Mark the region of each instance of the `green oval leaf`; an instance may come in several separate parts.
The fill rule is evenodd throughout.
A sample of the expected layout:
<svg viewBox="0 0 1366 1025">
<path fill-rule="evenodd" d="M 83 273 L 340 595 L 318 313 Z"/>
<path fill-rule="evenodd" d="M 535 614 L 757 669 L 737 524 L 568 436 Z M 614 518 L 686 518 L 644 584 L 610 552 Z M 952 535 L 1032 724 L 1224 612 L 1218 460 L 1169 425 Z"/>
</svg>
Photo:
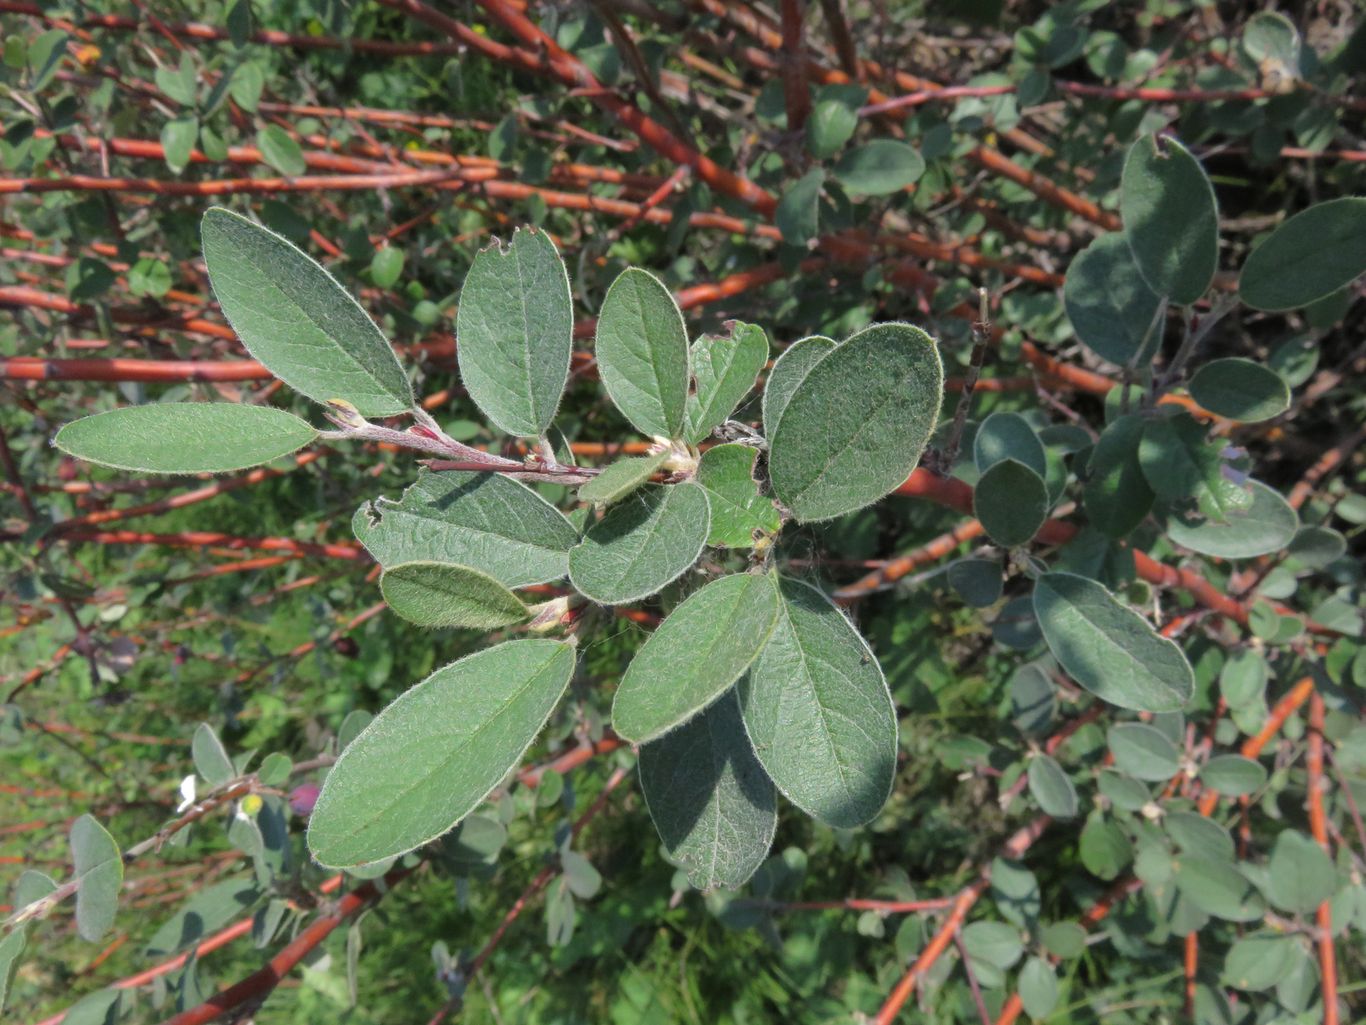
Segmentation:
<svg viewBox="0 0 1366 1025">
<path fill-rule="evenodd" d="M 236 878 L 213 884 L 190 897 L 182 907 L 159 927 L 143 949 L 143 955 L 151 957 L 164 956 L 178 953 L 194 945 L 239 917 L 261 897 L 261 892 L 253 879 Z"/>
<path fill-rule="evenodd" d="M 18 961 L 25 948 L 27 926 L 19 926 L 0 939 L 0 1013 L 4 1010 L 9 990 L 18 966 Z"/>
<path fill-rule="evenodd" d="M 692 482 L 668 486 L 648 485 L 624 501 L 613 506 L 569 553 L 569 577 L 574 587 L 592 600 L 609 605 L 635 601 L 656 593 L 695 563 L 708 537 L 710 517 L 706 492 Z"/>
<path fill-rule="evenodd" d="M 754 546 L 757 535 L 772 535 L 781 528 L 780 516 L 772 501 L 761 493 L 754 474 L 758 458 L 758 450 L 749 446 L 734 444 L 713 446 L 701 455 L 697 473 L 697 483 L 706 490 L 711 516 L 707 544 L 718 547 L 749 548 Z"/>
<path fill-rule="evenodd" d="M 1366 273 L 1366 197 L 1344 197 L 1312 205 L 1281 224 L 1251 252 L 1240 273 L 1239 299 L 1258 310 L 1281 311 L 1306 306 L 1329 295 Z"/>
<path fill-rule="evenodd" d="M 420 626 L 433 627 L 459 627 L 487 630 L 495 629 L 523 621 L 531 614 L 526 605 L 514 594 L 491 576 L 466 566 L 427 561 L 401 563 L 387 568 L 381 577 L 380 584 L 385 601 L 398 615 Z"/>
<path fill-rule="evenodd" d="M 823 99 L 816 103 L 806 124 L 806 141 L 809 152 L 817 159 L 825 159 L 838 153 L 853 135 L 858 123 L 857 110 L 847 102 L 836 99 Z"/>
<path fill-rule="evenodd" d="M 1058 981 L 1053 967 L 1043 958 L 1035 956 L 1028 959 L 1020 972 L 1018 990 L 1022 1005 L 1031 1018 L 1038 1020 L 1048 1017 L 1057 1006 L 1059 994 Z"/>
<path fill-rule="evenodd" d="M 833 168 L 833 175 L 847 191 L 869 195 L 884 195 L 900 191 L 917 181 L 925 171 L 926 164 L 920 153 L 906 143 L 891 139 L 875 139 L 845 153 Z"/>
<path fill-rule="evenodd" d="M 696 390 L 687 397 L 687 441 L 696 445 L 724 422 L 753 387 L 768 358 L 769 341 L 762 327 L 738 322 L 729 322 L 727 335 L 702 335 L 693 344 L 690 351 L 690 362 Z"/>
<path fill-rule="evenodd" d="M 1139 451 L 1144 432 L 1144 420 L 1135 414 L 1120 417 L 1106 427 L 1094 449 L 1087 467 L 1088 478 L 1083 493 L 1084 505 L 1094 527 L 1113 538 L 1123 538 L 1141 523 L 1151 508 L 1155 497 L 1144 473 Z"/>
<path fill-rule="evenodd" d="M 1088 818 L 1079 838 L 1078 852 L 1084 866 L 1089 872 L 1106 881 L 1115 879 L 1133 857 L 1133 849 L 1126 833 L 1118 824 L 1095 811 Z"/>
<path fill-rule="evenodd" d="M 300 145 L 282 126 L 270 124 L 258 131 L 256 137 L 257 145 L 265 162 L 283 175 L 289 177 L 303 175 L 308 168 Z"/>
<path fill-rule="evenodd" d="M 1230 948 L 1224 960 L 1223 981 L 1234 988 L 1251 992 L 1269 989 L 1277 984 L 1293 969 L 1297 940 L 1294 936 L 1273 932 L 1255 932 L 1238 939 Z"/>
<path fill-rule="evenodd" d="M 1172 138 L 1147 135 L 1134 142 L 1124 163 L 1119 202 L 1126 234 L 1140 272 L 1152 290 L 1178 304 L 1189 305 L 1201 297 L 1212 283 L 1218 258 L 1218 215 L 1214 191 L 1201 164 L 1183 145 Z"/>
<path fill-rule="evenodd" d="M 234 471 L 264 463 L 293 452 L 315 440 L 318 432 L 307 422 L 287 412 L 269 407 L 230 403 L 166 403 L 114 409 L 77 420 L 61 428 L 52 441 L 56 447 L 79 459 L 118 469 L 149 473 L 185 474 Z"/>
<path fill-rule="evenodd" d="M 973 491 L 973 512 L 993 542 L 1004 547 L 1014 547 L 1028 543 L 1046 519 L 1049 505 L 1047 488 L 1043 479 L 1030 468 L 1012 458 L 1007 458 L 993 465 L 982 475 Z"/>
<path fill-rule="evenodd" d="M 196 772 L 211 787 L 217 787 L 235 778 L 237 773 L 227 752 L 216 732 L 209 724 L 200 722 L 192 736 L 191 747 L 192 759 Z"/>
<path fill-rule="evenodd" d="M 779 229 L 784 243 L 791 246 L 805 247 L 819 232 L 819 216 L 821 195 L 825 180 L 825 172 L 817 166 L 809 171 L 786 189 L 779 202 L 774 215 L 775 224 Z"/>
<path fill-rule="evenodd" d="M 576 661 L 572 644 L 536 639 L 509 641 L 467 657 L 436 671 L 385 708 L 343 751 L 326 778 L 308 824 L 308 846 L 315 859 L 326 867 L 351 867 L 401 855 L 445 833 L 479 805 L 521 759 L 566 689 Z"/>
<path fill-rule="evenodd" d="M 1186 413 L 1173 416 L 1162 416 L 1148 421 L 1144 426 L 1138 452 L 1139 462 L 1145 479 L 1155 495 L 1169 502 L 1179 502 L 1194 497 L 1202 508 L 1207 508 L 1223 517 L 1236 509 L 1250 504 L 1249 493 L 1223 475 L 1224 460 L 1221 452 L 1225 442 L 1210 439 L 1208 429 Z"/>
<path fill-rule="evenodd" d="M 1053 572 L 1039 577 L 1033 595 L 1033 607 L 1049 649 L 1067 673 L 1083 687 L 1112 704 L 1141 711 L 1174 711 L 1182 708 L 1194 693 L 1194 674 L 1181 649 L 1172 641 L 1157 634 L 1143 617 L 1116 601 L 1100 583 L 1073 574 Z"/>
<path fill-rule="evenodd" d="M 602 382 L 613 402 L 636 428 L 646 435 L 673 438 L 682 437 L 686 421 L 686 407 L 689 382 L 689 352 L 685 324 L 676 301 L 661 282 L 646 271 L 631 267 L 615 279 L 603 302 L 596 330 L 595 350 Z"/>
<path fill-rule="evenodd" d="M 974 608 L 988 608 L 1002 597 L 1004 577 L 1001 565 L 993 560 L 986 559 L 964 558 L 951 563 L 947 570 L 948 583 L 964 602 Z"/>
<path fill-rule="evenodd" d="M 1120 366 L 1146 367 L 1157 351 L 1162 333 L 1154 319 L 1163 302 L 1148 286 L 1140 273 L 1124 234 L 1113 233 L 1098 237 L 1071 261 L 1064 280 L 1063 295 L 1066 313 L 1079 340 L 1101 358 Z"/>
<path fill-rule="evenodd" d="M 1200 367 L 1189 382 L 1190 395 L 1206 410 L 1217 415 L 1245 422 L 1257 422 L 1277 416 L 1289 407 L 1291 396 L 1286 382 L 1274 371 L 1250 360 L 1239 358 L 1225 358 L 1212 361 Z"/>
<path fill-rule="evenodd" d="M 766 574 L 739 573 L 712 580 L 674 609 L 635 655 L 616 692 L 612 710 L 612 726 L 625 739 L 639 743 L 655 739 L 687 722 L 734 684 L 755 659 L 775 629 L 779 600 L 773 577 Z"/>
<path fill-rule="evenodd" d="M 1014 965 L 1024 952 L 1019 929 L 1002 922 L 984 920 L 971 923 L 962 930 L 962 943 L 969 957 L 1000 969 L 1006 969 Z"/>
<path fill-rule="evenodd" d="M 767 379 L 762 400 L 762 418 L 766 434 L 770 438 L 774 435 L 780 418 L 792 394 L 808 373 L 817 363 L 838 346 L 834 340 L 824 336 L 809 336 L 792 343 L 776 359 Z"/>
<path fill-rule="evenodd" d="M 1237 754 L 1228 754 L 1211 758 L 1200 770 L 1200 779 L 1203 784 L 1223 795 L 1233 797 L 1252 794 L 1265 784 L 1267 777 L 1267 770 L 1256 761 Z"/>
<path fill-rule="evenodd" d="M 193 113 L 181 115 L 169 120 L 164 124 L 160 134 L 164 160 L 171 171 L 178 174 L 186 168 L 191 160 L 199 131 L 199 120 Z"/>
<path fill-rule="evenodd" d="M 389 343 L 355 299 L 321 266 L 282 236 L 224 208 L 211 208 L 204 216 L 201 227 L 204 255 L 212 287 L 226 317 L 251 355 L 288 386 L 320 404 L 336 398 L 352 403 L 363 416 L 398 415 L 413 405 L 412 389 Z"/>
<path fill-rule="evenodd" d="M 165 295 L 170 289 L 173 283 L 170 271 L 163 261 L 152 258 L 141 258 L 128 271 L 129 291 L 140 297 L 148 296 L 158 298 Z"/>
<path fill-rule="evenodd" d="M 1160 731 L 1149 725 L 1141 723 L 1122 723 L 1111 727 L 1107 734 L 1107 742 L 1118 769 L 1137 779 L 1152 782 L 1164 781 L 1173 777 L 1181 768 L 1180 753 L 1172 742 Z"/>
<path fill-rule="evenodd" d="M 740 887 L 757 871 L 767 855 L 776 830 L 777 818 L 775 790 L 755 757 L 742 724 L 736 697 L 732 690 L 684 726 L 639 749 L 639 773 L 646 804 L 669 856 L 687 869 L 692 886 L 704 890 Z"/>
<path fill-rule="evenodd" d="M 461 378 L 472 399 L 494 424 L 507 433 L 530 438 L 542 434 L 553 421 L 568 377 L 573 341 L 573 310 L 568 273 L 547 231 L 518 228 L 506 249 L 499 241 L 477 253 L 464 282 L 457 312 L 457 357 Z"/>
<path fill-rule="evenodd" d="M 875 325 L 855 334 L 811 368 L 787 401 L 771 443 L 769 470 L 774 493 L 800 522 L 826 520 L 861 508 L 885 496 L 905 480 L 918 461 L 938 418 L 943 386 L 942 366 L 936 344 L 924 331 L 905 323 Z"/>
<path fill-rule="evenodd" d="M 744 723 L 760 763 L 783 795 L 807 814 L 836 828 L 855 828 L 871 821 L 881 810 L 891 790 L 897 767 L 897 718 L 882 670 L 868 645 L 837 607 L 820 590 L 790 578 L 778 579 L 780 604 L 775 628 L 761 654 L 738 685 Z"/>
<path fill-rule="evenodd" d="M 1212 858 L 1233 859 L 1235 855 L 1235 844 L 1229 831 L 1211 819 L 1193 811 L 1168 810 L 1162 820 L 1163 826 L 1168 835 L 1175 843 L 1182 854 L 1190 854 Z M 1160 782 L 1165 782 L 1172 777 L 1168 776 Z"/>
<path fill-rule="evenodd" d="M 1041 478 L 1047 476 L 1047 460 L 1044 446 L 1026 418 L 1015 412 L 998 412 L 990 415 L 979 425 L 973 439 L 974 462 L 979 472 L 983 473 L 1002 460 L 1013 459 L 1029 468 Z"/>
<path fill-rule="evenodd" d="M 1198 909 L 1214 917 L 1235 922 L 1260 921 L 1266 913 L 1266 903 L 1255 887 L 1242 875 L 1232 860 L 1211 858 L 1195 855 L 1183 855 L 1177 862 L 1175 881 L 1178 891 Z"/>
<path fill-rule="evenodd" d="M 604 505 L 612 504 L 634 492 L 668 461 L 670 454 L 668 450 L 655 455 L 620 459 L 604 468 L 602 472 L 580 487 L 577 494 L 581 501 Z"/>
<path fill-rule="evenodd" d="M 1068 960 L 1079 958 L 1085 953 L 1087 933 L 1084 927 L 1073 921 L 1060 921 L 1049 924 L 1042 929 L 1041 939 L 1048 952 L 1058 959 Z"/>
<path fill-rule="evenodd" d="M 1304 833 L 1286 828 L 1278 834 L 1268 865 L 1269 895 L 1272 903 L 1284 911 L 1302 914 L 1311 912 L 1331 897 L 1336 887 L 1336 874 L 1332 860 L 1319 843 Z"/>
<path fill-rule="evenodd" d="M 87 941 L 97 941 L 113 925 L 124 875 L 124 865 L 119 847 L 107 830 L 91 816 L 87 814 L 77 818 L 70 828 L 69 841 L 74 860 L 74 879 L 79 887 L 76 894 L 76 921 L 78 934 Z"/>
<path fill-rule="evenodd" d="M 436 473 L 423 470 L 397 503 L 383 497 L 360 507 L 351 523 L 356 537 L 382 566 L 389 567 L 405 562 L 428 561 L 458 564 L 486 573 L 506 587 L 515 588 L 562 578 L 568 573 L 570 549 L 579 541 L 578 533 L 563 515 L 523 483 L 499 474 L 466 472 Z"/>
<path fill-rule="evenodd" d="M 1166 524 L 1167 532 L 1173 542 L 1198 553 L 1221 558 L 1239 559 L 1256 557 L 1280 550 L 1292 540 L 1299 526 L 1298 514 L 1277 491 L 1253 479 L 1250 483 L 1252 501 L 1244 508 L 1229 512 L 1224 522 L 1209 520 L 1196 524 L 1189 524 L 1176 517 L 1170 517 Z"/>
<path fill-rule="evenodd" d="M 1040 754 L 1030 760 L 1028 768 L 1028 783 L 1030 792 L 1046 815 L 1059 819 L 1070 819 L 1078 814 L 1079 802 L 1075 787 L 1070 779 L 1055 759 L 1045 754 Z"/>
</svg>

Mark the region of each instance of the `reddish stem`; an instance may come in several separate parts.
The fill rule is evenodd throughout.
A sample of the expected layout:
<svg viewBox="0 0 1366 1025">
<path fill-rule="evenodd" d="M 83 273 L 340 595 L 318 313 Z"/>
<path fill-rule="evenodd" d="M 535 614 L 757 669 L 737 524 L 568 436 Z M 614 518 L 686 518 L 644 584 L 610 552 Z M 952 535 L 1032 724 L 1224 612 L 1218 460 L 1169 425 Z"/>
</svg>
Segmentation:
<svg viewBox="0 0 1366 1025">
<path fill-rule="evenodd" d="M 1309 820 L 1312 834 L 1331 862 L 1333 853 L 1328 836 L 1328 828 L 1324 797 L 1327 786 L 1324 770 L 1324 740 L 1325 706 L 1322 696 L 1316 692 L 1310 697 L 1307 759 Z M 1332 904 L 1326 899 L 1317 907 L 1318 944 L 1322 997 L 1324 1009 L 1323 1025 L 1339 1025 L 1339 1014 L 1337 992 L 1337 963 L 1332 931 Z"/>
</svg>

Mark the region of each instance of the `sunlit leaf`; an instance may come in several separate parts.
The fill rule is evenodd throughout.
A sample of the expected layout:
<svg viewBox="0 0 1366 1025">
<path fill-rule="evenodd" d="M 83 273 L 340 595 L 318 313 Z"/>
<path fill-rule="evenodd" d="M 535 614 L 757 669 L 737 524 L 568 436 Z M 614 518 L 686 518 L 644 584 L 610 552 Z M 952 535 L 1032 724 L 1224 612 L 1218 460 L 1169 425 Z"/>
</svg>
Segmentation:
<svg viewBox="0 0 1366 1025">
<path fill-rule="evenodd" d="M 400 414 L 413 405 L 412 389 L 388 341 L 352 296 L 321 266 L 283 237 L 225 208 L 211 208 L 204 216 L 201 227 L 204 255 L 212 287 L 226 317 L 251 355 L 290 387 L 321 404 L 336 398 L 351 403 L 364 417 Z"/>
<path fill-rule="evenodd" d="M 645 271 L 633 267 L 623 272 L 607 291 L 598 320 L 595 349 L 602 381 L 613 402 L 638 430 L 649 436 L 681 437 L 684 433 L 689 382 L 689 350 L 683 317 L 674 298 L 657 278 Z"/>
<path fill-rule="evenodd" d="M 756 544 L 756 531 L 760 536 L 774 534 L 781 526 L 780 516 L 771 499 L 761 494 L 754 476 L 758 455 L 758 450 L 745 445 L 727 444 L 714 446 L 703 453 L 698 465 L 697 482 L 706 490 L 711 514 L 708 544 L 719 547 L 748 548 Z"/>
<path fill-rule="evenodd" d="M 517 596 L 491 576 L 466 566 L 427 561 L 401 563 L 387 567 L 380 580 L 384 601 L 398 614 L 409 621 L 425 627 L 455 627 L 490 630 L 524 621 L 531 613 Z"/>
<path fill-rule="evenodd" d="M 64 452 L 92 463 L 135 472 L 181 474 L 233 471 L 253 466 L 287 455 L 315 440 L 318 431 L 297 416 L 271 407 L 231 403 L 165 403 L 114 409 L 75 421 L 58 431 L 52 443 Z"/>
<path fill-rule="evenodd" d="M 693 343 L 690 354 L 691 370 L 695 380 L 695 390 L 687 399 L 687 440 L 695 445 L 725 421 L 740 402 L 752 389 L 768 358 L 769 342 L 763 329 L 755 325 L 730 322 L 727 335 L 702 335 Z"/>
<path fill-rule="evenodd" d="M 618 734 L 633 742 L 651 741 L 688 721 L 734 684 L 754 660 L 774 632 L 780 605 L 774 580 L 770 574 L 735 573 L 713 580 L 674 609 L 635 655 L 617 689 L 612 709 L 612 725 Z"/>
<path fill-rule="evenodd" d="M 667 486 L 649 485 L 610 508 L 604 517 L 589 528 L 582 541 L 569 552 L 569 576 L 576 590 L 601 604 L 623 604 L 653 595 L 692 566 L 700 554 L 709 532 L 709 510 L 706 492 L 694 482 Z"/>
<path fill-rule="evenodd" d="M 439 473 L 423 471 L 397 503 L 383 497 L 360 507 L 351 524 L 357 537 L 380 564 L 387 567 L 406 562 L 431 561 L 458 564 L 486 573 L 509 589 L 565 577 L 568 571 L 570 549 L 578 542 L 578 533 L 559 511 L 522 483 L 498 474 L 465 472 Z"/>
<path fill-rule="evenodd" d="M 105 934 L 112 926 L 116 913 L 124 875 L 123 859 L 119 847 L 107 830 L 91 816 L 87 814 L 77 818 L 70 828 L 69 841 L 74 860 L 74 879 L 79 885 L 76 896 L 76 917 L 77 931 L 83 939 L 93 942 Z"/>
<path fill-rule="evenodd" d="M 873 820 L 887 799 L 896 770 L 897 720 L 880 666 L 867 644 L 842 613 L 819 590 L 792 578 L 779 578 L 780 603 L 776 625 L 764 649 L 739 685 L 745 726 L 761 764 L 782 793 L 806 813 L 836 828 L 854 828 Z"/>
<path fill-rule="evenodd" d="M 792 392 L 771 441 L 769 471 L 775 494 L 800 522 L 829 519 L 871 504 L 901 484 L 915 466 L 937 422 L 943 386 L 942 366 L 936 344 L 924 331 L 906 324 L 881 324 L 860 331 L 816 363 Z"/>
<path fill-rule="evenodd" d="M 308 846 L 315 859 L 330 868 L 361 865 L 402 854 L 444 834 L 478 805 L 517 763 L 539 732 L 567 685 L 576 661 L 572 644 L 537 639 L 510 641 L 476 653 L 436 671 L 385 708 L 342 753 L 327 776 L 309 821 Z"/>
<path fill-rule="evenodd" d="M 567 272 L 553 242 L 545 231 L 517 229 L 506 247 L 497 242 L 476 254 L 461 291 L 456 324 L 458 361 L 462 382 L 477 405 L 496 426 L 511 435 L 538 436 L 547 430 L 554 418 L 568 377 L 572 347 L 573 309 Z"/>
</svg>

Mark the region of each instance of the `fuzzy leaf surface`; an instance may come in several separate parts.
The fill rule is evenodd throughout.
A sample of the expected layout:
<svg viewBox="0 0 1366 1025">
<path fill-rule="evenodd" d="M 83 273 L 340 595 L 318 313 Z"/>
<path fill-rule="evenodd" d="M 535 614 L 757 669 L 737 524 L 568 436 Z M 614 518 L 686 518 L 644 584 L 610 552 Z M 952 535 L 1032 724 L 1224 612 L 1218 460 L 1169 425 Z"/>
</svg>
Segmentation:
<svg viewBox="0 0 1366 1025">
<path fill-rule="evenodd" d="M 1029 467 L 1011 457 L 994 464 L 982 475 L 973 491 L 973 511 L 992 541 L 1004 548 L 1026 544 L 1040 528 L 1047 517 L 1048 495 L 1045 481 Z"/>
<path fill-rule="evenodd" d="M 569 576 L 576 590 L 602 604 L 620 604 L 645 598 L 666 586 L 695 563 L 708 537 L 710 516 L 706 492 L 693 482 L 667 486 L 649 485 L 610 508 L 604 517 L 588 529 L 582 541 L 569 552 Z"/>
<path fill-rule="evenodd" d="M 898 729 L 890 692 L 876 657 L 842 612 L 819 590 L 792 578 L 778 579 L 780 602 L 776 626 L 761 654 L 740 683 L 739 692 L 745 725 L 760 763 L 781 792 L 808 815 L 837 828 L 856 828 L 874 819 L 889 795 L 896 770 Z"/>
<path fill-rule="evenodd" d="M 1121 212 L 1129 244 L 1143 277 L 1155 293 L 1187 306 L 1201 297 L 1212 282 L 1217 265 L 1218 247 L 1218 213 L 1214 191 L 1200 162 L 1176 139 L 1147 135 L 1134 142 L 1125 161 L 1120 190 Z"/>
<path fill-rule="evenodd" d="M 792 394 L 812 367 L 838 346 L 834 340 L 824 336 L 809 336 L 792 343 L 776 359 L 766 381 L 762 403 L 762 416 L 765 432 L 770 439 L 774 434 L 780 418 Z"/>
<path fill-rule="evenodd" d="M 527 437 L 540 436 L 553 422 L 568 376 L 572 349 L 573 311 L 569 280 L 558 251 L 546 231 L 517 228 L 507 248 L 496 242 L 476 255 L 463 284 L 457 315 L 457 357 L 461 378 L 472 399 L 493 423 L 508 434 Z"/>
<path fill-rule="evenodd" d="M 70 828 L 69 841 L 74 860 L 74 876 L 79 882 L 76 898 L 76 921 L 78 934 L 87 941 L 96 941 L 113 925 L 124 875 L 124 867 L 120 849 L 108 831 L 93 817 L 87 814 L 77 818 Z"/>
<path fill-rule="evenodd" d="M 1308 305 L 1346 286 L 1366 271 L 1366 197 L 1351 196 L 1318 203 L 1290 217 L 1254 248 L 1242 268 L 1239 283 L 1239 298 L 1252 308 L 1268 311 L 1290 310 Z"/>
<path fill-rule="evenodd" d="M 445 833 L 479 805 L 521 759 L 566 689 L 576 661 L 573 646 L 557 640 L 512 640 L 467 657 L 436 671 L 385 708 L 344 750 L 327 776 L 309 821 L 308 846 L 317 861 L 330 868 L 362 865 L 401 855 Z"/>
<path fill-rule="evenodd" d="M 1247 359 L 1234 357 L 1214 360 L 1201 366 L 1192 377 L 1189 386 L 1192 398 L 1211 413 L 1244 422 L 1258 422 L 1277 416 L 1289 407 L 1291 398 L 1290 390 L 1284 379 L 1272 369 Z"/>
<path fill-rule="evenodd" d="M 1098 237 L 1070 262 L 1065 276 L 1063 296 L 1066 313 L 1079 340 L 1100 357 L 1119 366 L 1146 367 L 1156 353 L 1161 334 L 1152 324 L 1162 301 L 1140 274 L 1132 252 L 1123 234 L 1117 232 Z"/>
<path fill-rule="evenodd" d="M 800 522 L 827 520 L 858 509 L 882 498 L 905 480 L 918 461 L 938 418 L 943 386 L 942 366 L 936 344 L 923 330 L 906 324 L 891 323 L 872 326 L 852 336 L 812 367 L 790 397 L 771 442 L 770 475 L 774 492 Z"/>
<path fill-rule="evenodd" d="M 735 444 L 716 445 L 703 453 L 698 466 L 697 481 L 707 492 L 711 514 L 708 544 L 716 547 L 747 548 L 754 546 L 756 531 L 770 535 L 782 526 L 779 513 L 770 499 L 761 494 L 754 474 L 759 452 L 752 447 Z"/>
<path fill-rule="evenodd" d="M 568 552 L 578 541 L 578 533 L 563 515 L 523 483 L 498 474 L 469 472 L 437 473 L 423 470 L 397 503 L 383 497 L 362 506 L 353 517 L 353 532 L 375 559 L 386 568 L 403 562 L 430 561 L 458 564 L 484 572 L 510 589 L 562 578 L 568 571 Z"/>
<path fill-rule="evenodd" d="M 632 457 L 620 459 L 603 468 L 602 472 L 579 488 L 577 494 L 581 501 L 604 505 L 611 504 L 631 494 L 647 481 L 669 459 L 669 453 L 665 451 L 652 456 Z"/>
<path fill-rule="evenodd" d="M 686 422 L 686 409 L 689 380 L 689 350 L 684 320 L 675 299 L 658 279 L 644 270 L 629 268 L 612 283 L 603 302 L 597 326 L 595 349 L 602 381 L 614 404 L 642 434 L 672 438 L 682 437 Z"/>
<path fill-rule="evenodd" d="M 693 344 L 690 351 L 690 364 L 695 383 L 695 392 L 687 397 L 687 441 L 695 445 L 725 421 L 753 387 L 768 358 L 770 344 L 762 327 L 732 321 L 727 335 L 702 335 Z"/>
<path fill-rule="evenodd" d="M 134 472 L 180 474 L 229 472 L 258 465 L 289 454 L 312 442 L 318 433 L 309 423 L 292 414 L 272 407 L 230 403 L 185 402 L 123 407 L 85 417 L 61 427 L 52 443 L 72 456 L 97 464 Z"/>
<path fill-rule="evenodd" d="M 395 415 L 413 406 L 412 388 L 393 350 L 372 319 L 328 271 L 282 236 L 224 208 L 211 208 L 204 216 L 201 227 L 204 256 L 212 287 L 225 316 L 251 355 L 287 385 L 320 404 L 336 398 L 351 403 L 364 417 Z"/>
<path fill-rule="evenodd" d="M 1033 595 L 1034 610 L 1048 646 L 1065 671 L 1081 685 L 1104 700 L 1124 708 L 1155 712 L 1180 710 L 1190 698 L 1194 689 L 1194 673 L 1181 650 L 1173 641 L 1159 636 L 1142 616 L 1118 602 L 1100 583 L 1071 573 L 1051 572 L 1039 577 Z"/>
<path fill-rule="evenodd" d="M 684 724 L 732 686 L 753 662 L 774 631 L 780 605 L 774 579 L 770 574 L 736 573 L 711 581 L 674 609 L 635 655 L 617 690 L 612 709 L 612 726 L 620 736 L 637 743 L 648 742 Z"/>
<path fill-rule="evenodd" d="M 1176 517 L 1170 517 L 1166 525 L 1168 536 L 1176 543 L 1200 554 L 1231 559 L 1251 558 L 1278 551 L 1290 543 L 1299 528 L 1298 514 L 1278 492 L 1256 480 L 1248 481 L 1252 500 L 1243 507 L 1229 512 L 1223 522 L 1210 519 L 1198 524 L 1189 524 Z"/>
<path fill-rule="evenodd" d="M 529 617 L 529 609 L 517 596 L 491 576 L 466 566 L 427 561 L 401 563 L 388 567 L 381 577 L 380 584 L 385 601 L 396 613 L 411 622 L 424 627 L 455 627 L 490 630 L 520 622 Z"/>
<path fill-rule="evenodd" d="M 777 826 L 776 791 L 755 757 L 742 723 L 737 700 L 732 691 L 684 726 L 640 748 L 639 768 L 642 790 L 653 822 L 670 856 L 686 868 L 692 885 L 703 890 L 741 887 L 766 859 Z"/>
</svg>

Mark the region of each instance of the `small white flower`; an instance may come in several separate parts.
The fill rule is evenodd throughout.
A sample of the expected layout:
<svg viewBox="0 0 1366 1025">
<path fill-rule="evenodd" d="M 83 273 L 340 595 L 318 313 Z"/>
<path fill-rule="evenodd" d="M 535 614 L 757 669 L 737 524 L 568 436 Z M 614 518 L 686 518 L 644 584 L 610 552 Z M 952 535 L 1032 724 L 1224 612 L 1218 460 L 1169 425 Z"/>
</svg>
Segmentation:
<svg viewBox="0 0 1366 1025">
<path fill-rule="evenodd" d="M 183 813 L 196 802 L 197 793 L 196 777 L 193 773 L 183 778 L 178 789 L 182 799 L 176 810 L 177 814 Z"/>
</svg>

